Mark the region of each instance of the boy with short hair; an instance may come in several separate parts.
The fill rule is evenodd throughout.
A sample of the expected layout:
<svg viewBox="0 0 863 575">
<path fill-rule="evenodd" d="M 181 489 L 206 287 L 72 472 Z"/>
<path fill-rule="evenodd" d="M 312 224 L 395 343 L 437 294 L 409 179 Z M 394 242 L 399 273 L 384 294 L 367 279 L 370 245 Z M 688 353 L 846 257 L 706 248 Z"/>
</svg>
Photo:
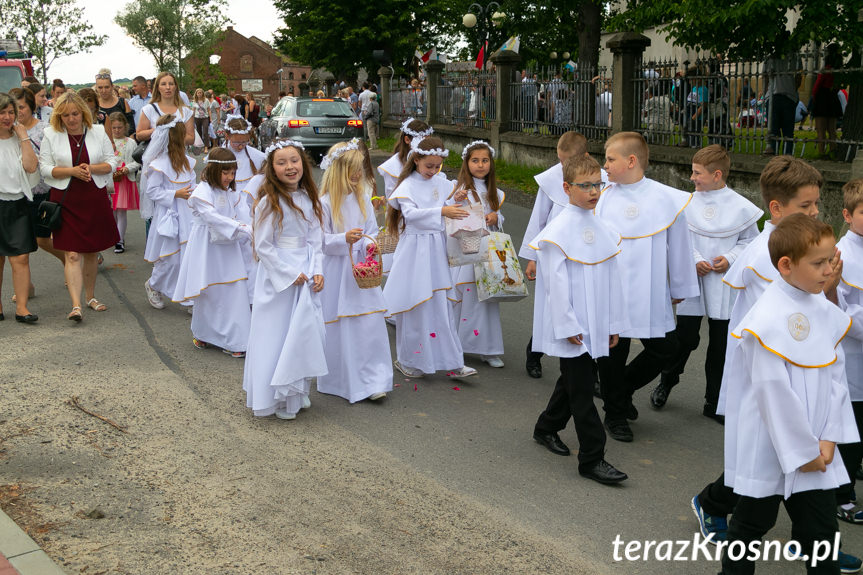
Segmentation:
<svg viewBox="0 0 863 575">
<path fill-rule="evenodd" d="M 739 496 L 728 530 L 729 545 L 741 540 L 748 550 L 750 542 L 759 541 L 775 523 L 780 502 L 784 504 L 792 522 L 792 538 L 800 544 L 804 555 L 812 558 L 813 542 L 833 542 L 837 529 L 835 489 L 849 480 L 835 445 L 859 440 L 841 362 L 836 349 L 851 327 L 851 317 L 821 295 L 835 274 L 831 262 L 837 249 L 831 226 L 800 213 L 784 217 L 768 238 L 769 259 L 781 277 L 770 284 L 731 334 L 740 341 L 731 351 L 723 393 L 725 401 L 725 481 Z M 736 561 L 726 552 L 723 559 L 723 575 L 754 572 L 754 565 L 748 553 Z M 839 573 L 839 567 L 830 557 L 816 566 L 806 566 L 809 573 Z"/>
<path fill-rule="evenodd" d="M 557 145 L 557 156 L 560 162 L 534 178 L 539 188 L 521 248 L 518 255 L 528 261 L 525 270 L 525 274 L 528 280 L 534 281 L 537 275 L 536 254 L 529 244 L 531 240 L 537 236 L 554 217 L 558 215 L 569 202 L 562 185 L 563 181 L 562 163 L 569 158 L 587 156 L 587 139 L 580 132 L 568 131 L 559 138 Z M 542 378 L 542 367 L 540 361 L 543 353 L 533 351 L 532 340 L 528 342 L 527 351 L 526 370 L 532 378 Z M 607 176 L 601 171 L 603 183 L 607 181 Z"/>
<path fill-rule="evenodd" d="M 659 409 L 664 406 L 672 388 L 677 384 L 690 355 L 699 345 L 699 332 L 703 317 L 707 315 L 709 339 L 705 364 L 706 389 L 703 415 L 722 421 L 722 416 L 716 413 L 725 356 L 730 314 L 735 295 L 729 286 L 723 283 L 722 277 L 750 241 L 758 235 L 757 223 L 763 211 L 727 186 L 726 182 L 730 169 L 730 160 L 725 148 L 714 144 L 701 149 L 693 156 L 691 181 L 695 184 L 695 192 L 685 211 L 693 248 L 694 267 L 698 276 L 700 296 L 686 299 L 677 306 L 676 338 L 679 343 L 678 352 L 664 368 L 658 385 L 650 395 L 652 407 Z"/>
<path fill-rule="evenodd" d="M 598 365 L 605 412 L 605 424 L 612 439 L 631 443 L 633 435 L 627 419 L 637 419 L 637 411 L 632 404 L 633 393 L 654 379 L 677 351 L 677 343 L 673 332 L 675 325 L 672 303 L 699 295 L 699 286 L 692 260 L 692 245 L 684 210 L 692 195 L 644 177 L 649 159 L 648 147 L 642 135 L 635 132 L 620 132 L 610 137 L 605 144 L 606 168 L 610 184 L 597 204 L 596 214 L 622 235 L 620 264 L 627 305 L 628 329 L 620 334 L 620 343 Z M 631 338 L 639 338 L 645 349 L 627 365 Z"/>
<path fill-rule="evenodd" d="M 535 308 L 533 339 L 534 349 L 560 358 L 560 376 L 547 406 L 536 423 L 533 438 L 556 455 L 569 455 L 570 451 L 557 434 L 573 418 L 579 442 L 579 474 L 604 484 L 618 483 L 628 478 L 604 460 L 605 433 L 593 400 L 593 360 L 606 355 L 618 342 L 618 334 L 626 328 L 626 310 L 618 263 L 620 236 L 593 213 L 603 185 L 599 164 L 588 156 L 581 155 L 565 160 L 562 165 L 563 189 L 570 202 L 528 245 L 535 251 L 539 272 L 534 296 L 543 303 Z"/>
</svg>

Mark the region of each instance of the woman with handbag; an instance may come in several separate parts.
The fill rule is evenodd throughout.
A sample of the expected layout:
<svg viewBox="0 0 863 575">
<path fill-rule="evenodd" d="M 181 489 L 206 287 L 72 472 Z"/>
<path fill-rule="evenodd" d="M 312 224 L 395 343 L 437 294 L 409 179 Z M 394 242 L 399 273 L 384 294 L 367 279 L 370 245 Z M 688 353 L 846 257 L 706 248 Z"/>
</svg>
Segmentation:
<svg viewBox="0 0 863 575">
<path fill-rule="evenodd" d="M 108 308 L 95 297 L 98 252 L 113 246 L 120 240 L 106 188 L 118 161 L 104 127 L 95 124 L 88 105 L 75 93 L 64 93 L 56 103 L 50 126 L 45 130 L 39 157 L 41 173 L 47 184 L 51 186 L 50 202 L 43 202 L 40 212 L 40 218 L 50 219 L 50 213 L 59 209 L 59 220 L 52 223 L 54 247 L 65 251 L 65 277 L 73 307 L 67 318 L 77 322 L 82 321 L 81 289 L 84 288 L 87 306 L 96 311 L 104 311 Z"/>
<path fill-rule="evenodd" d="M 29 254 L 37 249 L 32 216 L 28 203 L 32 196 L 31 187 L 38 183 L 38 161 L 31 145 L 25 127 L 17 122 L 17 102 L 7 94 L 0 94 L 0 162 L 4 176 L 0 180 L 0 285 L 2 285 L 2 273 L 6 257 L 10 259 L 14 287 L 17 294 L 15 320 L 22 323 L 35 323 L 39 318 L 27 309 L 30 280 Z M 5 319 L 0 306 L 0 320 Z"/>
</svg>

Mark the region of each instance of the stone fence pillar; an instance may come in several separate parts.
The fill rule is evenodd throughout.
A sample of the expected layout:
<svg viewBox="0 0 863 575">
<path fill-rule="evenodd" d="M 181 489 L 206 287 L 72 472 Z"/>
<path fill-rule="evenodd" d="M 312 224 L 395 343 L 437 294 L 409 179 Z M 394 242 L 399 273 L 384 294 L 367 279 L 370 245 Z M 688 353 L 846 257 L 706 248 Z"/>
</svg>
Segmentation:
<svg viewBox="0 0 863 575">
<path fill-rule="evenodd" d="M 612 118 L 611 133 L 630 131 L 638 128 L 640 124 L 636 119 L 636 110 L 635 85 L 633 81 L 644 51 L 651 43 L 650 39 L 636 32 L 623 32 L 612 36 L 606 44 L 613 54 L 612 111 Z"/>
<path fill-rule="evenodd" d="M 520 54 L 512 51 L 505 50 L 497 52 L 491 56 L 490 60 L 495 65 L 496 73 L 496 122 L 499 132 L 511 131 L 512 108 L 511 104 L 512 96 L 511 84 L 515 81 L 515 74 L 517 66 L 521 60 Z"/>
<path fill-rule="evenodd" d="M 438 88 L 441 84 L 441 79 L 442 73 L 445 67 L 444 63 L 437 60 L 430 60 L 424 66 L 426 74 L 426 97 L 425 101 L 426 109 L 426 124 L 432 125 L 438 122 Z"/>
</svg>

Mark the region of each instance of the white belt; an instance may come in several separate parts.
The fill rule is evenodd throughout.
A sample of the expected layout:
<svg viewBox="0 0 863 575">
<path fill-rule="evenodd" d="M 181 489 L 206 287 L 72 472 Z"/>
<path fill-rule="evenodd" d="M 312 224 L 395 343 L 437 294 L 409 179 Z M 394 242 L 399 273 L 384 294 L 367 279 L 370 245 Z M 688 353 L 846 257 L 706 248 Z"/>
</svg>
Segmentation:
<svg viewBox="0 0 863 575">
<path fill-rule="evenodd" d="M 278 240 L 277 245 L 279 248 L 292 249 L 306 248 L 306 238 L 300 237 L 280 236 Z"/>
</svg>

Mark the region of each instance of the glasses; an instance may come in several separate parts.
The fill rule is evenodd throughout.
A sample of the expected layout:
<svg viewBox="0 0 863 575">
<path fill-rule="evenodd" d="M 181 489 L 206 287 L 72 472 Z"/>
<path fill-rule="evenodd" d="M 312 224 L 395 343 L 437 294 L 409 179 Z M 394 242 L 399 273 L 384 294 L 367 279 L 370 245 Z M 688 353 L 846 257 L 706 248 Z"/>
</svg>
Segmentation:
<svg viewBox="0 0 863 575">
<path fill-rule="evenodd" d="M 96 80 L 103 79 L 111 80 L 111 75 L 109 74 L 97 74 L 95 77 Z"/>
<path fill-rule="evenodd" d="M 570 182 L 569 184 L 578 188 L 583 191 L 589 191 L 592 189 L 596 191 L 601 191 L 603 187 L 603 182 L 599 181 L 601 182 L 586 183 Z"/>
</svg>

